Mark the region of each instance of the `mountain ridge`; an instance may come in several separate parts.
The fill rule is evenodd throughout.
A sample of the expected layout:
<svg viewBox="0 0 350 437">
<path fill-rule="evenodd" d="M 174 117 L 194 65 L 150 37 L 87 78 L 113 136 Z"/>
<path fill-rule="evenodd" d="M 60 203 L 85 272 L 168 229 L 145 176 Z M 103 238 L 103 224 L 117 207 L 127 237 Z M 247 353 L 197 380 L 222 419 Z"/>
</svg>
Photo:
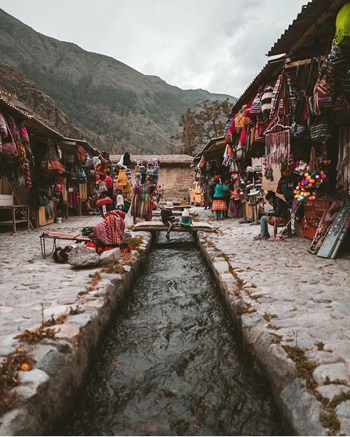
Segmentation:
<svg viewBox="0 0 350 437">
<path fill-rule="evenodd" d="M 121 153 L 126 150 L 132 153 L 178 153 L 180 144 L 174 142 L 173 137 L 180 132 L 179 124 L 181 117 L 186 111 L 188 107 L 192 107 L 204 100 L 230 100 L 233 104 L 237 99 L 227 95 L 213 94 L 205 90 L 183 90 L 167 83 L 158 76 L 146 75 L 109 56 L 86 51 L 74 43 L 61 41 L 37 32 L 33 29 L 0 9 L 0 55 L 3 63 L 9 65 L 31 82 L 44 94 L 52 98 L 55 104 L 69 119 L 68 125 L 84 133 L 85 139 L 98 148 L 115 153 Z M 17 79 L 17 85 L 11 85 L 20 100 L 27 96 L 24 83 L 21 88 Z M 11 78 L 9 73 L 7 81 L 9 87 Z M 35 107 L 31 106 L 24 99 L 25 103 L 35 111 Z M 31 104 L 35 104 L 33 96 L 31 96 Z"/>
</svg>

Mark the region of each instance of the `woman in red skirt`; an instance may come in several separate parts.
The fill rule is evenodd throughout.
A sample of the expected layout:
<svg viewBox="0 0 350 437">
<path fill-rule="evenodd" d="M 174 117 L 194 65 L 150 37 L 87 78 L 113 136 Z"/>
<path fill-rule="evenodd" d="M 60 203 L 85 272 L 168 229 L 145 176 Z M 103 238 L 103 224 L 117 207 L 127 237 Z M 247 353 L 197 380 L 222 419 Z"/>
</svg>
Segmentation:
<svg viewBox="0 0 350 437">
<path fill-rule="evenodd" d="M 227 209 L 227 204 L 226 200 L 229 190 L 229 186 L 228 181 L 225 180 L 224 184 L 222 184 L 222 182 L 220 178 L 219 178 L 217 183 L 215 187 L 212 205 L 212 211 L 214 211 L 216 220 L 223 220 L 223 213 L 228 210 Z"/>
</svg>

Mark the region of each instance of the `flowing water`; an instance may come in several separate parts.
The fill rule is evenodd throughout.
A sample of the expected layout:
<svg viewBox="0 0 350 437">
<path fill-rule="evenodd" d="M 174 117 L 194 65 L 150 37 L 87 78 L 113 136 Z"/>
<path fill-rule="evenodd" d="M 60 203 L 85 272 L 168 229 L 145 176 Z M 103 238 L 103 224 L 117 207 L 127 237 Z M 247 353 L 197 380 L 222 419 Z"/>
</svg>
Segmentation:
<svg viewBox="0 0 350 437">
<path fill-rule="evenodd" d="M 121 314 L 117 316 L 88 382 L 86 394 L 74 416 L 73 421 L 60 435 L 283 435 L 281 420 L 266 386 L 243 357 L 239 337 L 214 280 L 191 236 L 173 233 L 171 243 L 166 243 L 161 236 L 151 252 L 127 302 Z"/>
</svg>

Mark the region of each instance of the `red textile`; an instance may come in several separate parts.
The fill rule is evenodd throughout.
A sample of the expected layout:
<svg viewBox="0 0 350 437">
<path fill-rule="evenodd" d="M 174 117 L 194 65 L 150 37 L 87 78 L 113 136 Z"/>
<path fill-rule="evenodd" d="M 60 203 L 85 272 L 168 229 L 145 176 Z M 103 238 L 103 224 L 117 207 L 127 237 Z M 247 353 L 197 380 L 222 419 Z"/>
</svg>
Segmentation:
<svg viewBox="0 0 350 437">
<path fill-rule="evenodd" d="M 106 216 L 101 223 L 93 227 L 93 232 L 95 237 L 105 245 L 121 245 L 124 241 L 124 237 L 125 223 L 118 211 L 114 210 L 108 212 Z"/>
</svg>

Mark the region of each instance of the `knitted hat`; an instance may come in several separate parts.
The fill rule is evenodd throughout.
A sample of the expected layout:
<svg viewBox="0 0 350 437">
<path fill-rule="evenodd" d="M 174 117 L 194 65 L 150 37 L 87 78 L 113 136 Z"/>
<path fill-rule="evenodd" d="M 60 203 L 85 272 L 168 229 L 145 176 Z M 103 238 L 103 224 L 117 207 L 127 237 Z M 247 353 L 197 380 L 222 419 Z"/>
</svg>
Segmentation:
<svg viewBox="0 0 350 437">
<path fill-rule="evenodd" d="M 170 201 L 168 201 L 165 206 L 166 209 L 172 209 L 173 207 L 173 203 Z"/>
<path fill-rule="evenodd" d="M 185 208 L 182 212 L 182 217 L 189 217 L 189 211 L 186 209 Z"/>
</svg>

